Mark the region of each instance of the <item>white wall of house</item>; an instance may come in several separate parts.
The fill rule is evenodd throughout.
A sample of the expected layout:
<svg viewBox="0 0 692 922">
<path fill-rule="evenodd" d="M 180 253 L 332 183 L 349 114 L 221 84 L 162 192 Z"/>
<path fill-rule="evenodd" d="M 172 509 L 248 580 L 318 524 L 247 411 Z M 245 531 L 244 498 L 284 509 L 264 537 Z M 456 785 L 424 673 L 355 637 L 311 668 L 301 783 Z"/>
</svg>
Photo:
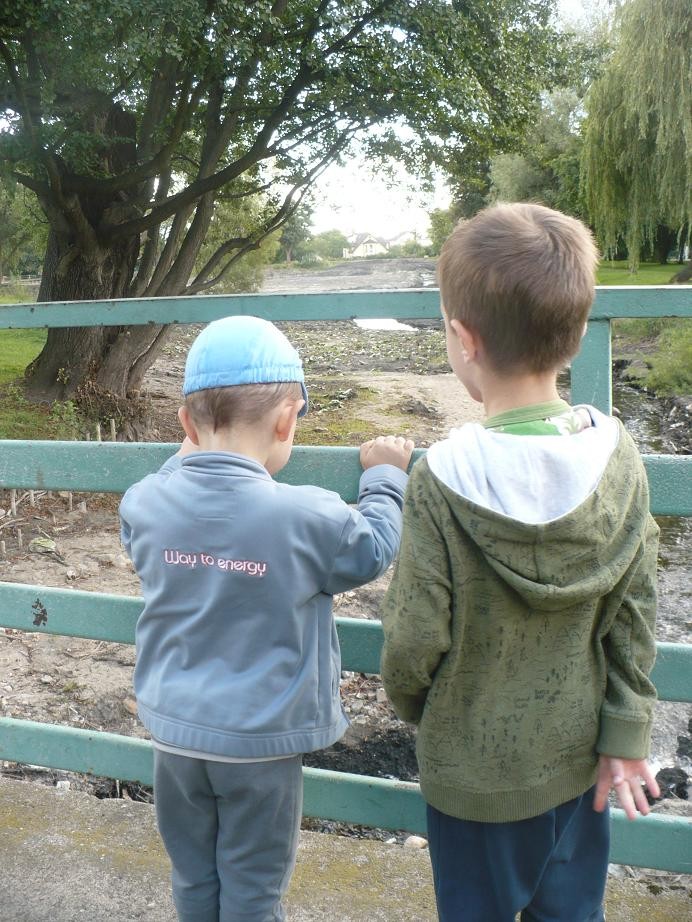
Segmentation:
<svg viewBox="0 0 692 922">
<path fill-rule="evenodd" d="M 387 242 L 372 235 L 362 234 L 352 240 L 349 248 L 344 248 L 343 253 L 344 258 L 363 258 L 369 256 L 381 255 L 386 253 L 388 249 Z"/>
</svg>

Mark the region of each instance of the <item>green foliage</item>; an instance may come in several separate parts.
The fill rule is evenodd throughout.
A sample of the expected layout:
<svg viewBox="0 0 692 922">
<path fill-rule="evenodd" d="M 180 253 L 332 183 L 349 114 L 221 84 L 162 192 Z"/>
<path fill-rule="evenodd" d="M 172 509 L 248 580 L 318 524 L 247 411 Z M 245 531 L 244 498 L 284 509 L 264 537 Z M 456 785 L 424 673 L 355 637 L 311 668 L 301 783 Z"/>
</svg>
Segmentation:
<svg viewBox="0 0 692 922">
<path fill-rule="evenodd" d="M 41 297 L 53 300 L 183 295 L 215 290 L 264 242 L 281 230 L 284 260 L 298 259 L 305 238 L 290 240 L 292 211 L 328 165 L 347 156 L 357 142 L 373 163 L 392 156 L 421 171 L 435 163 L 447 167 L 471 146 L 482 152 L 507 143 L 531 122 L 540 90 L 569 68 L 568 50 L 552 24 L 554 0 L 463 0 L 343 0 L 339 3 L 271 0 L 0 0 L 0 169 L 37 195 L 50 226 Z M 115 352 L 130 371 L 119 378 L 120 397 L 133 390 L 154 351 L 135 338 L 94 343 L 91 354 L 64 355 L 68 338 L 54 332 L 30 373 L 36 387 L 56 380 L 55 368 L 71 367 L 70 388 L 76 392 L 90 374 L 93 386 L 112 390 L 108 360 Z M 222 226 L 230 232 L 239 213 L 220 215 L 217 202 L 254 202 L 238 236 L 215 236 Z M 242 283 L 231 277 L 229 287 L 253 283 L 254 271 Z M 129 342 L 137 355 L 125 355 Z"/>
<path fill-rule="evenodd" d="M 453 197 L 451 220 L 455 223 L 461 218 L 470 218 L 490 202 L 498 199 L 516 201 L 540 201 L 581 218 L 583 211 L 579 182 L 580 137 L 579 126 L 581 103 L 587 85 L 601 69 L 606 49 L 601 14 L 593 9 L 590 23 L 565 29 L 556 45 L 553 72 L 537 85 L 529 119 L 501 136 L 473 138 L 451 162 L 447 170 Z"/>
<path fill-rule="evenodd" d="M 81 437 L 84 425 L 83 420 L 74 402 L 69 400 L 67 401 L 57 401 L 53 403 L 50 410 L 49 417 L 50 421 L 53 426 L 56 433 L 54 438 L 66 440 L 75 440 Z"/>
<path fill-rule="evenodd" d="M 588 94 L 582 174 L 589 214 L 606 253 L 616 250 L 619 236 L 624 236 L 631 264 L 635 267 L 643 246 L 653 244 L 658 224 L 681 232 L 692 225 L 692 159 L 691 155 L 692 121 L 692 18 L 688 0 L 629 0 L 620 7 L 612 37 L 614 49 L 603 76 L 594 83 Z"/>
<path fill-rule="evenodd" d="M 268 203 L 258 196 L 241 199 L 221 199 L 216 205 L 215 210 L 195 264 L 195 274 L 201 274 L 226 242 L 235 239 L 251 239 L 253 232 L 266 218 Z M 212 293 L 252 292 L 258 290 L 261 285 L 264 269 L 274 258 L 279 246 L 276 233 L 263 241 L 262 245 L 244 250 L 230 248 L 226 256 L 217 263 L 217 268 L 208 274 L 211 279 L 215 270 L 219 278 L 218 283 L 210 285 L 206 290 Z M 225 270 L 227 260 L 232 261 L 232 265 Z"/>
<path fill-rule="evenodd" d="M 430 221 L 430 227 L 429 231 L 431 242 L 431 251 L 433 255 L 439 255 L 441 248 L 454 229 L 455 223 L 453 210 L 451 209 L 437 209 L 430 213 L 429 217 Z"/>
<path fill-rule="evenodd" d="M 309 255 L 310 249 L 307 243 L 311 240 L 312 208 L 306 204 L 301 204 L 292 213 L 282 226 L 279 237 L 279 244 L 275 256 L 275 261 L 289 263 L 295 260 L 301 261 Z"/>
<path fill-rule="evenodd" d="M 56 401 L 49 405 L 32 403 L 25 399 L 22 387 L 23 371 L 42 349 L 46 339 L 46 329 L 20 329 L 16 330 L 0 330 L 0 439 L 31 439 L 72 440 L 80 438 L 83 428 L 83 423 L 73 401 Z"/>
<path fill-rule="evenodd" d="M 310 248 L 314 254 L 322 260 L 337 260 L 343 258 L 343 250 L 349 246 L 348 238 L 339 230 L 334 229 L 325 231 L 313 236 L 310 242 Z"/>
<path fill-rule="evenodd" d="M 434 162 L 450 164 L 469 143 L 499 142 L 530 122 L 539 89 L 569 63 L 564 43 L 551 26 L 552 0 L 449 3 L 445 0 L 367 2 L 355 0 L 332 4 L 178 0 L 1 0 L 0 107 L 6 120 L 0 134 L 0 158 L 19 181 L 40 190 L 52 224 L 80 222 L 75 193 L 85 219 L 106 235 L 137 214 L 143 230 L 156 227 L 179 210 L 163 204 L 178 195 L 193 204 L 242 177 L 248 180 L 238 194 L 252 194 L 265 183 L 276 187 L 308 184 L 359 135 L 371 156 L 397 155 L 416 168 Z M 170 183 L 171 171 L 185 183 Z"/>
<path fill-rule="evenodd" d="M 657 393 L 673 395 L 692 395 L 692 321 L 685 318 L 668 321 L 665 329 L 661 335 L 655 351 L 648 359 L 650 370 L 645 379 L 646 386 Z"/>
<path fill-rule="evenodd" d="M 432 255 L 432 247 L 421 244 L 417 239 L 408 239 L 404 243 L 391 246 L 385 255 L 390 258 L 409 257 L 424 257 Z"/>
<path fill-rule="evenodd" d="M 561 90 L 545 96 L 534 127 L 523 143 L 520 152 L 499 154 L 491 159 L 490 171 L 491 185 L 489 200 L 537 202 L 580 218 L 585 217 L 579 182 L 579 167 L 582 143 L 579 128 L 580 99 L 575 90 Z"/>
<path fill-rule="evenodd" d="M 46 245 L 48 225 L 45 218 L 41 212 L 35 195 L 28 190 L 17 186 L 16 182 L 0 177 L 0 280 L 4 275 L 38 274 Z"/>
<path fill-rule="evenodd" d="M 2 400 L 0 404 L 0 439 L 35 439 L 58 440 L 75 440 L 81 437 L 82 429 L 81 421 L 73 402 L 55 402 L 49 407 L 45 403 L 37 404 L 27 401 L 20 387 L 14 382 L 2 388 Z"/>
</svg>

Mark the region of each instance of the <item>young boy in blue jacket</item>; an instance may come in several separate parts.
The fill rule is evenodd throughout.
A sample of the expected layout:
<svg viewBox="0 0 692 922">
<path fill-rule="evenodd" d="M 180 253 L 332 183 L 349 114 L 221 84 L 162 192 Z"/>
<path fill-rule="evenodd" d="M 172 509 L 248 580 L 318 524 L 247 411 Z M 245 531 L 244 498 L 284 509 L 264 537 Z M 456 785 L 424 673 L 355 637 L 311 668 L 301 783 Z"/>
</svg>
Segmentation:
<svg viewBox="0 0 692 922">
<path fill-rule="evenodd" d="M 297 421 L 308 409 L 303 370 L 298 354 L 277 327 L 260 318 L 236 316 L 210 323 L 193 343 L 187 359 L 180 418 L 186 437 L 178 454 L 126 492 L 120 507 L 123 542 L 140 578 L 145 605 L 136 627 L 137 656 L 134 680 L 140 718 L 152 737 L 155 761 L 155 803 L 160 832 L 171 860 L 174 902 L 181 922 L 266 922 L 285 919 L 281 901 L 294 867 L 302 809 L 302 753 L 330 746 L 342 736 L 348 724 L 340 703 L 340 651 L 332 613 L 332 596 L 375 579 L 387 569 L 398 549 L 404 489 L 413 442 L 385 436 L 361 445 L 362 476 L 357 510 L 348 506 L 335 494 L 315 487 L 280 484 L 271 479 L 289 460 Z"/>
<path fill-rule="evenodd" d="M 636 446 L 618 421 L 589 406 L 570 407 L 557 393 L 556 376 L 577 352 L 593 300 L 597 252 L 588 229 L 577 220 L 536 204 L 493 206 L 458 225 L 442 249 L 438 270 L 450 366 L 472 397 L 485 405 L 484 424 L 465 424 L 434 445 L 412 471 L 406 495 L 401 551 L 383 609 L 383 682 L 398 716 L 417 725 L 417 752 L 440 922 L 513 922 L 519 912 L 523 922 L 602 922 L 609 844 L 608 795 L 612 786 L 629 819 L 649 811 L 643 785 L 656 797 L 660 791 L 647 760 L 656 691 L 649 678 L 655 655 L 657 527 L 650 514 L 646 474 Z"/>
</svg>

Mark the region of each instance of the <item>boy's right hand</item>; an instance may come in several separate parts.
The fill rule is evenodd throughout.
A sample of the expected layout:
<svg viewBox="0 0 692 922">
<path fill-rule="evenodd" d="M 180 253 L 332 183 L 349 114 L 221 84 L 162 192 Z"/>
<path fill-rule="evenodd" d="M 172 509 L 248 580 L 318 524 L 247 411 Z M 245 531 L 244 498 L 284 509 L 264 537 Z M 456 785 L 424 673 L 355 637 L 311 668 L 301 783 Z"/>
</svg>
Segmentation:
<svg viewBox="0 0 692 922">
<path fill-rule="evenodd" d="M 396 466 L 406 472 L 415 446 L 413 440 L 392 436 L 381 436 L 360 445 L 360 460 L 362 467 L 366 470 L 379 464 L 388 464 Z"/>
<path fill-rule="evenodd" d="M 623 759 L 601 754 L 599 758 L 598 773 L 593 809 L 600 813 L 605 809 L 610 789 L 614 789 L 620 805 L 630 820 L 635 819 L 639 813 L 646 816 L 650 811 L 649 806 L 644 790 L 645 785 L 653 797 L 660 797 L 660 790 L 654 774 L 646 759 L 638 760 Z"/>
</svg>

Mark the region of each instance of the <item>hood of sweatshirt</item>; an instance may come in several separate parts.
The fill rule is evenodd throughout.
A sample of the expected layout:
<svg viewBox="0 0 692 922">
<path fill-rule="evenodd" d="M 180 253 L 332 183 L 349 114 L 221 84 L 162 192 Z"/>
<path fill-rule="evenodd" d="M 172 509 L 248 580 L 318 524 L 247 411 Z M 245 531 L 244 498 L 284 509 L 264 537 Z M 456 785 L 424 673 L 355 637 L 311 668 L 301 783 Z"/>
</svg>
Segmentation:
<svg viewBox="0 0 692 922">
<path fill-rule="evenodd" d="M 426 460 L 457 528 L 464 531 L 500 578 L 535 611 L 558 611 L 609 593 L 641 554 L 641 541 L 651 521 L 648 511 L 648 485 L 638 450 L 619 422 L 590 408 L 595 425 L 578 433 L 564 436 L 525 436 L 489 431 L 473 423 L 452 431 L 449 438 L 431 447 Z"/>
</svg>

